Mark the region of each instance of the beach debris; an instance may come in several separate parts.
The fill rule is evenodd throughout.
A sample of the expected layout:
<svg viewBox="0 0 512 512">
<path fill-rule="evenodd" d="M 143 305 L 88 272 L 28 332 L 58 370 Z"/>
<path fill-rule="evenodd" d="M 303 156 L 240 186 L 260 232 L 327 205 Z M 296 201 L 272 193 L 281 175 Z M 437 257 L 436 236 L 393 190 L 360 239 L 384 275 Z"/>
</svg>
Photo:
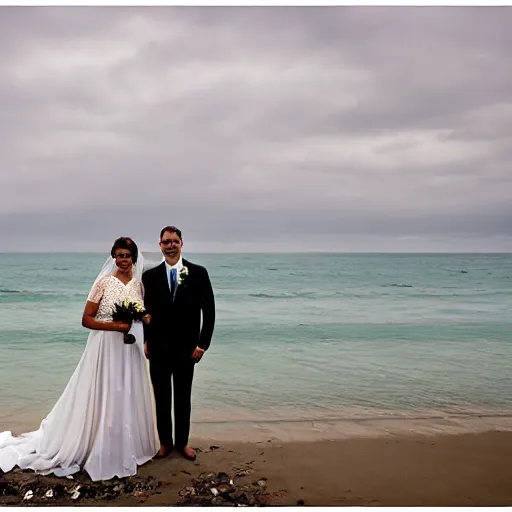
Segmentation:
<svg viewBox="0 0 512 512">
<path fill-rule="evenodd" d="M 61 497 L 65 495 L 66 493 L 66 489 L 63 484 L 58 484 L 53 486 L 54 496 L 57 497 Z"/>
<path fill-rule="evenodd" d="M 219 483 L 223 484 L 230 483 L 232 486 L 233 484 L 233 480 L 231 479 L 230 478 L 228 474 L 224 472 L 219 472 L 216 477 Z"/>
<path fill-rule="evenodd" d="M 201 473 L 198 478 L 192 479 L 192 486 L 188 486 L 179 491 L 179 495 L 181 499 L 176 505 L 183 506 L 266 506 L 270 505 L 272 496 L 266 491 L 267 483 L 267 479 L 263 478 L 251 483 L 244 483 L 242 482 L 235 484 L 235 479 L 225 472 L 213 473 Z"/>
<path fill-rule="evenodd" d="M 26 471 L 21 473 L 12 474 L 8 480 L 4 476 L 0 482 L 0 503 L 15 504 L 24 502 L 39 503 L 47 503 L 49 499 L 56 504 L 65 504 L 89 499 L 100 500 L 113 500 L 123 495 L 129 495 L 145 499 L 156 492 L 161 483 L 156 481 L 153 477 L 146 478 L 134 476 L 121 479 L 115 478 L 111 480 L 92 482 L 86 473 L 78 474 L 74 481 L 64 478 L 45 476 Z"/>
<path fill-rule="evenodd" d="M 71 499 L 74 500 L 78 499 L 81 495 L 81 494 L 78 490 L 74 490 L 72 494 Z"/>
<path fill-rule="evenodd" d="M 305 504 L 304 500 L 303 499 L 299 499 L 298 501 L 297 499 L 297 506 L 304 506 Z"/>
<path fill-rule="evenodd" d="M 4 481 L 0 481 L 0 496 L 17 496 L 19 493 L 17 488 L 9 482 Z"/>
<path fill-rule="evenodd" d="M 234 467 L 235 475 L 235 477 L 240 477 L 244 476 L 248 474 L 253 470 L 251 466 L 254 462 L 255 461 L 249 461 L 251 462 L 246 462 L 241 465 L 237 466 Z"/>
</svg>

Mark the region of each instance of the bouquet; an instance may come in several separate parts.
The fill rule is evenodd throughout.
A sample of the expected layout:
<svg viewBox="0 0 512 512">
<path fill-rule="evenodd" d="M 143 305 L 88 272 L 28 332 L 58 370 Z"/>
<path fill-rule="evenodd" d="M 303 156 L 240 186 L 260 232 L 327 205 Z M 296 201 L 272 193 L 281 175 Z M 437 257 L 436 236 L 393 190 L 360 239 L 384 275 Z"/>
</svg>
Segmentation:
<svg viewBox="0 0 512 512">
<path fill-rule="evenodd" d="M 118 321 L 126 323 L 130 323 L 134 321 L 140 321 L 147 313 L 143 305 L 137 302 L 133 302 L 129 300 L 126 300 L 115 305 L 112 317 L 113 321 Z M 136 340 L 134 335 L 127 332 L 124 336 L 124 344 L 133 344 Z"/>
</svg>

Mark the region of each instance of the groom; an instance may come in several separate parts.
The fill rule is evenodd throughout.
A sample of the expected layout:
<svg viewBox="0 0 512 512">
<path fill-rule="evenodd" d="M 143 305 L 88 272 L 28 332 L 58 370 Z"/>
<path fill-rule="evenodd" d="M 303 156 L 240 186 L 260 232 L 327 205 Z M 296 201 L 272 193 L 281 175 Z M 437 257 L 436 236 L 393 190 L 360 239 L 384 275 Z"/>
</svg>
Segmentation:
<svg viewBox="0 0 512 512">
<path fill-rule="evenodd" d="M 210 344 L 214 328 L 215 318 L 214 296 L 208 273 L 205 268 L 182 258 L 181 253 L 183 243 L 181 231 L 174 226 L 166 226 L 161 231 L 159 244 L 165 259 L 163 263 L 145 272 L 142 277 L 145 293 L 144 301 L 146 309 L 152 318 L 149 325 L 144 324 L 144 351 L 150 362 L 150 373 L 155 397 L 157 426 L 161 447 L 155 458 L 164 458 L 171 452 L 173 445 L 172 405 L 174 399 L 174 446 L 186 459 L 195 460 L 197 454 L 188 444 L 190 425 L 192 384 L 195 364 L 200 361 Z"/>
</svg>

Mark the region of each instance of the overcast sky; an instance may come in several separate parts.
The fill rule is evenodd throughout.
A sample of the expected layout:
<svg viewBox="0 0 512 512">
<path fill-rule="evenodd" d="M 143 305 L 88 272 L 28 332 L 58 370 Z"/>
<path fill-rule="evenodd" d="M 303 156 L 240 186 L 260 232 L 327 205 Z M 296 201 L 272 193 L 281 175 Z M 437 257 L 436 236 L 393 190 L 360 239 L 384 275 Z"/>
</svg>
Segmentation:
<svg viewBox="0 0 512 512">
<path fill-rule="evenodd" d="M 158 231 L 168 223 L 182 228 L 187 251 L 512 251 L 512 8 L 382 7 L 321 8 L 178 7 L 28 8 L 0 7 L 0 252 L 33 250 L 108 251 L 116 236 L 131 235 L 144 250 L 157 249 Z"/>
</svg>

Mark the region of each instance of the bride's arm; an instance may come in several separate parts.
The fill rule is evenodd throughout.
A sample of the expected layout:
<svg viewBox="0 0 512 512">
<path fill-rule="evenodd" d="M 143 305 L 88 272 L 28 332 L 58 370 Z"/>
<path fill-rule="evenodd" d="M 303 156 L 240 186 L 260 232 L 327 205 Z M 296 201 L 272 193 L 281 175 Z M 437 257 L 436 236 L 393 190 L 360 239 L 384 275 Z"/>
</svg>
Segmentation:
<svg viewBox="0 0 512 512">
<path fill-rule="evenodd" d="M 107 322 L 98 320 L 95 318 L 100 304 L 88 300 L 84 309 L 82 320 L 82 326 L 93 330 L 114 331 L 126 333 L 130 330 L 131 324 L 120 322 Z"/>
<path fill-rule="evenodd" d="M 95 282 L 87 298 L 82 318 L 82 326 L 93 330 L 114 331 L 127 333 L 131 327 L 131 324 L 119 322 L 109 322 L 97 320 L 96 317 L 101 301 L 105 292 L 105 288 L 108 284 L 109 276 L 104 276 Z"/>
</svg>

